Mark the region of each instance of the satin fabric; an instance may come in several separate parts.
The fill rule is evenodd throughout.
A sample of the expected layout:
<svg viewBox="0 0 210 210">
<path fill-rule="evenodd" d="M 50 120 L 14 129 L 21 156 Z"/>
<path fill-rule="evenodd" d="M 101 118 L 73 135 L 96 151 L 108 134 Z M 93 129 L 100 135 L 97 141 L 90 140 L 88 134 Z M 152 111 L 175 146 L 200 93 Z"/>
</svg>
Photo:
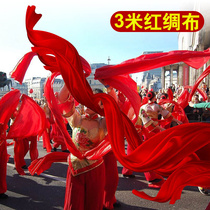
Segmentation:
<svg viewBox="0 0 210 210">
<path fill-rule="evenodd" d="M 194 51 L 180 50 L 167 52 L 150 54 L 142 55 L 136 58 L 125 61 L 120 64 L 112 66 L 106 66 L 96 69 L 95 74 L 95 79 L 103 79 L 119 75 L 126 74 L 141 72 L 161 67 L 175 63 L 182 62 L 183 62 L 192 67 L 196 69 L 200 68 L 201 67 L 209 60 L 210 56 L 210 49 L 206 49 L 208 50 L 200 51 Z"/>
<path fill-rule="evenodd" d="M 106 117 L 107 128 L 112 148 L 118 160 L 126 167 L 134 171 L 144 172 L 153 170 L 158 173 L 167 176 L 174 175 L 174 180 L 179 179 L 179 167 L 188 170 L 191 166 L 191 161 L 195 161 L 199 162 L 203 170 L 194 170 L 193 178 L 191 182 L 186 181 L 190 177 L 187 173 L 182 175 L 181 179 L 181 183 L 199 186 L 206 185 L 210 186 L 209 179 L 203 179 L 202 176 L 205 172 L 206 176 L 210 175 L 209 166 L 206 161 L 200 161 L 195 152 L 210 143 L 209 136 L 210 124 L 200 123 L 185 124 L 168 129 L 155 135 L 145 142 L 138 146 L 139 137 L 131 121 L 120 111 L 118 106 L 113 98 L 105 94 L 101 93 L 94 95 L 90 87 L 85 78 L 80 57 L 74 46 L 62 38 L 47 32 L 35 30 L 33 28 L 42 15 L 35 14 L 35 6 L 27 8 L 26 21 L 27 34 L 30 41 L 34 46 L 32 51 L 37 53 L 39 58 L 44 64 L 46 69 L 55 72 L 60 72 L 70 92 L 76 100 L 100 114 Z M 103 68 L 96 72 L 96 78 L 103 79 L 114 76 L 142 71 L 182 61 L 195 68 L 201 67 L 210 57 L 209 49 L 202 52 L 180 51 L 173 51 L 173 52 L 148 55 L 143 55 L 136 59 L 132 59 L 121 64 L 112 67 L 108 66 Z M 175 186 L 174 188 L 170 184 L 166 184 L 162 191 L 165 197 L 172 197 L 174 190 L 180 185 L 173 182 Z M 132 153 L 128 155 L 125 154 L 124 135 L 133 149 Z M 70 151 L 81 157 L 79 153 L 71 146 Z M 104 110 L 97 105 L 100 100 L 103 102 Z M 199 164 L 195 164 L 192 169 L 196 169 Z M 158 197 L 153 199 L 159 202 Z M 173 198 L 174 202 L 179 196 Z M 180 189 L 178 195 L 182 194 Z M 173 193 L 168 194 L 168 190 Z"/>
<path fill-rule="evenodd" d="M 36 102 L 26 95 L 23 94 L 21 98 L 22 103 L 19 111 L 12 126 L 11 126 L 7 136 L 8 139 L 17 138 L 24 138 L 34 136 L 41 136 L 44 130 L 45 130 L 46 122 L 46 117 L 44 112 L 41 108 Z"/>
<path fill-rule="evenodd" d="M 191 92 L 190 91 L 189 102 L 197 89 L 200 83 L 210 72 L 210 66 L 208 66 L 205 71 L 202 72 L 202 73 L 197 80 L 194 85 Z M 208 98 L 204 99 L 206 98 L 203 99 L 205 100 Z"/>
</svg>

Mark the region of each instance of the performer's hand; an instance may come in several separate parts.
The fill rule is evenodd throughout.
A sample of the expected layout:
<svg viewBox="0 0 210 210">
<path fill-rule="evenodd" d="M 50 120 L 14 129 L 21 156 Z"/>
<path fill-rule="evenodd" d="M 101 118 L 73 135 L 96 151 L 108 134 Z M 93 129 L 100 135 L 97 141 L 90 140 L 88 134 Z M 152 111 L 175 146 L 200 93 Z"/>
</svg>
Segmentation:
<svg viewBox="0 0 210 210">
<path fill-rule="evenodd" d="M 183 124 L 183 122 L 178 120 L 177 121 L 177 122 L 179 125 Z"/>
<path fill-rule="evenodd" d="M 194 107 L 192 106 L 194 105 L 191 101 L 188 103 L 190 107 Z"/>
<path fill-rule="evenodd" d="M 70 94 L 68 89 L 66 85 L 64 83 L 64 85 L 58 94 L 58 96 L 57 97 L 59 102 L 62 103 L 66 102 L 70 97 L 71 94 Z"/>
</svg>

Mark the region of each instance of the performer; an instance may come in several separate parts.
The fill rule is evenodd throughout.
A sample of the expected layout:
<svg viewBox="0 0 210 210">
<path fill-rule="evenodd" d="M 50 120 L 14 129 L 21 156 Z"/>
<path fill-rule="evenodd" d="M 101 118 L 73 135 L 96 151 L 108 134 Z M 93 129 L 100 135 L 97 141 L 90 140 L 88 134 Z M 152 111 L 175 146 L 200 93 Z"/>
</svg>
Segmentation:
<svg viewBox="0 0 210 210">
<path fill-rule="evenodd" d="M 104 210 L 108 209 L 112 209 L 116 207 L 120 207 L 122 205 L 118 202 L 117 201 L 115 195 L 117 188 L 119 179 L 118 172 L 117 164 L 117 160 L 112 150 L 105 155 L 103 156 L 105 168 L 105 182 L 104 195 L 103 208 Z M 109 95 L 113 95 L 115 98 L 115 91 L 113 88 L 106 86 L 107 90 L 107 92 Z M 103 93 L 103 91 L 99 89 L 96 89 L 95 92 L 98 93 Z"/>
<path fill-rule="evenodd" d="M 117 188 L 119 179 L 117 165 L 117 161 L 113 151 L 111 151 L 108 153 L 103 157 L 105 166 L 105 179 L 104 196 L 104 200 L 103 202 L 104 210 L 116 208 L 121 206 L 122 205 L 118 202 L 117 201 L 115 195 Z"/>
<path fill-rule="evenodd" d="M 6 137 L 6 133 L 1 133 L 0 140 L 0 164 L 1 162 L 0 167 L 0 199 L 7 199 L 8 197 L 9 196 L 4 193 L 7 191 L 6 175 L 7 167 L 6 169 L 7 163 L 7 154 Z"/>
<path fill-rule="evenodd" d="M 60 145 L 61 147 L 62 152 L 70 152 L 67 149 L 67 147 L 64 141 L 64 139 L 61 132 L 55 123 L 53 124 L 52 125 L 51 136 L 50 134 L 52 141 L 53 139 L 54 144 L 53 142 L 53 147 L 52 151 L 57 151 L 57 149 Z M 67 122 L 66 118 L 64 118 L 64 123 L 66 124 L 66 128 L 67 126 L 68 120 Z"/>
<path fill-rule="evenodd" d="M 158 119 L 159 115 L 160 115 L 165 119 L 176 122 L 178 124 L 183 124 L 179 120 L 175 119 L 168 110 L 166 110 L 162 107 L 156 103 L 156 96 L 154 92 L 153 91 L 149 91 L 146 96 L 148 99 L 148 103 L 145 104 L 141 106 L 139 116 L 141 119 L 143 124 L 146 131 L 144 134 L 144 140 L 147 140 L 154 135 L 159 132 L 165 130 L 165 128 L 160 125 L 159 126 Z M 164 182 L 164 181 L 163 177 L 157 174 L 152 171 L 144 173 L 147 181 L 148 181 L 148 186 L 152 188 L 160 188 Z"/>
<path fill-rule="evenodd" d="M 75 156 L 70 154 L 68 158 L 69 166 L 67 174 L 65 201 L 64 208 L 65 210 L 69 209 L 73 210 L 92 209 L 99 210 L 103 208 L 103 203 L 105 180 L 105 170 L 103 158 L 101 158 L 96 160 L 80 159 Z M 68 90 L 64 84 L 64 86 L 58 95 L 58 100 L 62 103 L 59 105 L 63 107 L 63 115 L 68 121 L 73 131 L 72 139 L 74 143 L 79 150 L 83 154 L 97 145 L 104 139 L 107 133 L 105 118 L 100 117 L 93 111 L 85 106 L 85 115 L 80 115 L 75 109 L 74 101 Z"/>
<path fill-rule="evenodd" d="M 145 171 L 156 170 L 161 172 L 161 167 L 163 167 L 163 171 L 162 173 L 167 175 L 171 171 L 176 170 L 177 164 L 185 158 L 185 154 L 190 155 L 195 149 L 192 150 L 188 141 L 192 139 L 193 147 L 197 142 L 197 134 L 187 139 L 179 132 L 196 125 L 188 126 L 177 126 L 179 129 L 170 129 L 170 131 L 175 131 L 171 134 L 180 134 L 176 139 L 173 135 L 169 140 L 165 138 L 165 134 L 170 133 L 166 131 L 158 134 L 158 138 L 153 137 L 147 144 L 142 144 L 137 150 L 133 152 L 135 159 L 139 163 L 134 164 L 125 157 L 123 147 L 124 146 L 123 139 L 125 135 L 131 145 L 135 148 L 137 147 L 137 141 L 138 137 L 131 122 L 125 116 L 121 114 L 116 104 L 112 98 L 101 95 L 94 97 L 87 82 L 84 77 L 80 77 L 84 71 L 84 61 L 79 55 L 74 46 L 59 37 L 44 31 L 39 31 L 33 29 L 40 18 L 42 14 L 36 14 L 34 6 L 28 7 L 26 19 L 26 26 L 29 39 L 35 47 L 32 48 L 34 53 L 38 53 L 40 60 L 45 64 L 45 68 L 53 72 L 59 71 L 64 79 L 68 88 L 77 101 L 91 108 L 101 114 L 106 114 L 107 126 L 112 144 L 116 156 L 122 161 L 123 165 L 127 166 L 132 169 L 140 171 Z M 204 56 L 210 56 L 209 50 L 207 51 L 198 53 L 194 52 L 195 56 L 191 56 L 192 52 L 171 52 L 162 54 L 145 56 L 133 59 L 130 60 L 119 65 L 109 66 L 108 67 L 111 72 L 102 70 L 109 77 L 129 73 L 132 71 L 148 69 L 157 65 L 163 65 L 167 62 L 168 63 L 176 61 L 186 61 L 190 66 L 190 57 L 202 57 L 203 62 L 193 62 L 193 65 L 198 67 L 205 62 L 206 63 L 207 59 L 203 59 Z M 158 145 L 160 140 L 162 144 L 162 138 L 164 143 L 172 141 L 176 143 L 172 149 L 163 145 L 163 152 L 157 156 L 161 159 L 159 159 L 148 161 L 145 157 L 140 157 L 139 150 L 146 148 L 146 146 L 149 146 L 147 151 L 144 152 L 148 155 L 153 152 L 153 151 Z M 79 153 L 74 144 L 73 145 L 70 138 L 69 140 L 68 146 L 76 156 L 81 158 L 82 160 L 84 156 Z M 93 101 L 103 100 L 104 106 L 104 112 L 95 105 Z M 188 152 L 179 148 L 183 145 L 189 145 L 187 148 Z M 202 142 L 203 138 L 199 143 L 199 148 L 207 143 L 206 140 Z M 164 152 L 169 152 L 173 153 L 167 157 L 164 154 Z M 112 70 L 119 68 L 124 67 L 119 72 Z M 201 130 L 206 130 L 210 127 L 205 125 Z M 124 125 L 132 131 L 130 136 L 128 131 Z M 125 131 L 124 135 L 120 134 L 120 129 Z M 59 122 L 61 122 L 60 117 L 56 113 Z M 121 122 L 113 122 L 113 119 L 119 120 Z M 175 152 L 176 158 L 171 157 Z M 145 65 L 138 65 L 143 61 Z M 210 172 L 206 170 L 207 164 L 205 164 L 205 171 Z M 178 150 L 181 155 L 177 156 Z M 49 57 L 49 53 L 54 55 Z M 68 139 L 68 136 L 66 136 L 66 143 Z M 153 57 L 157 58 L 154 62 Z M 115 135 L 117 131 L 119 135 Z M 177 195 L 176 199 L 180 197 Z M 96 79 L 100 79 L 98 76 Z M 168 173 L 164 173 L 165 170 Z"/>
<path fill-rule="evenodd" d="M 120 108 L 120 110 L 126 114 L 130 119 L 132 119 L 134 115 L 134 112 L 132 108 L 131 104 L 127 98 L 126 98 L 122 92 L 116 90 L 115 92 L 114 88 L 108 85 L 102 80 L 101 82 L 105 85 L 106 89 L 106 92 L 114 98 Z M 123 167 L 122 172 L 123 177 L 130 178 L 135 178 L 135 174 L 134 176 L 133 171 L 125 167 Z M 130 145 L 128 143 L 127 145 L 127 154 L 129 154 L 133 151 Z"/>
<path fill-rule="evenodd" d="M 38 158 L 39 152 L 38 154 L 37 143 L 37 136 L 30 136 L 32 137 L 22 138 L 15 138 L 14 141 L 15 141 L 14 148 L 14 159 L 15 165 L 17 172 L 21 175 L 25 175 L 25 173 L 23 169 L 27 169 L 27 167 L 26 163 L 24 159 L 25 155 L 29 152 L 31 160 L 31 162 L 36 159 Z"/>
</svg>

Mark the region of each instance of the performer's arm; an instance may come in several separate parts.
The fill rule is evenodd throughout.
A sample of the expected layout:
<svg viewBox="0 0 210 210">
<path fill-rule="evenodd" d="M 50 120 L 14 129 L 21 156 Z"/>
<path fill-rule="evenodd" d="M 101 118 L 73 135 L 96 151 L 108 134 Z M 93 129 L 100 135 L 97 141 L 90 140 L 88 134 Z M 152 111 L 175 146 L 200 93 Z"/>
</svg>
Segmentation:
<svg viewBox="0 0 210 210">
<path fill-rule="evenodd" d="M 73 127 L 77 127 L 81 122 L 81 116 L 78 111 L 75 110 L 75 106 L 74 99 L 68 90 L 67 86 L 65 84 L 62 89 L 60 91 L 57 96 L 57 98 L 59 102 L 58 104 L 63 116 L 63 117 L 67 118 L 68 121 L 72 128 Z"/>
<path fill-rule="evenodd" d="M 159 126 L 157 122 L 152 120 L 147 114 L 145 110 L 142 108 L 140 108 L 140 118 L 141 118 L 145 128 L 150 132 L 154 130 L 154 129 L 158 129 L 162 131 L 165 130 L 165 129 Z"/>
<path fill-rule="evenodd" d="M 114 98 L 117 103 L 118 103 L 118 98 L 115 91 L 113 87 L 109 86 L 105 86 L 107 90 L 107 93 Z"/>
<path fill-rule="evenodd" d="M 60 103 L 64 103 L 69 99 L 71 94 L 70 93 L 68 90 L 67 86 L 64 84 L 64 85 L 58 94 L 58 96 L 57 97 Z"/>
<path fill-rule="evenodd" d="M 173 117 L 171 113 L 167 110 L 160 106 L 160 112 L 164 119 L 170 119 L 171 117 L 171 121 L 173 121 L 177 123 L 178 124 L 182 124 L 182 122 Z"/>
</svg>

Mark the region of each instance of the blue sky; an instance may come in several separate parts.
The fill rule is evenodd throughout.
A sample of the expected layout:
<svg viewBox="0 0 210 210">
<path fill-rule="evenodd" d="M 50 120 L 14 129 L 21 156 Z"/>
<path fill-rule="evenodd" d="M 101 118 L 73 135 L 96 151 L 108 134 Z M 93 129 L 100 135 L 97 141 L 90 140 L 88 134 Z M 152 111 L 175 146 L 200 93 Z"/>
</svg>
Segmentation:
<svg viewBox="0 0 210 210">
<path fill-rule="evenodd" d="M 183 1 L 179 0 L 174 1 L 156 0 L 108 0 L 104 1 L 94 0 L 85 1 L 77 0 L 59 0 L 10 0 L 8 1 L 1 1 L 0 6 L 0 71 L 4 71 L 8 74 L 12 71 L 16 64 L 23 55 L 30 51 L 31 45 L 27 38 L 25 26 L 25 14 L 28 5 L 36 5 L 36 13 L 40 13 L 43 15 L 41 19 L 38 23 L 35 29 L 43 30 L 54 33 L 70 41 L 77 49 L 80 55 L 84 57 L 89 63 L 106 63 L 109 55 L 111 59 L 111 64 L 118 64 L 125 60 L 139 56 L 145 51 L 169 51 L 178 49 L 178 33 L 122 33 L 114 31 L 110 24 L 110 19 L 113 14 L 118 11 L 171 11 L 188 10 L 192 9 L 192 0 L 187 0 Z M 43 69 L 42 65 L 37 58 L 33 60 L 25 78 L 33 76 L 46 76 L 50 73 Z"/>
</svg>

